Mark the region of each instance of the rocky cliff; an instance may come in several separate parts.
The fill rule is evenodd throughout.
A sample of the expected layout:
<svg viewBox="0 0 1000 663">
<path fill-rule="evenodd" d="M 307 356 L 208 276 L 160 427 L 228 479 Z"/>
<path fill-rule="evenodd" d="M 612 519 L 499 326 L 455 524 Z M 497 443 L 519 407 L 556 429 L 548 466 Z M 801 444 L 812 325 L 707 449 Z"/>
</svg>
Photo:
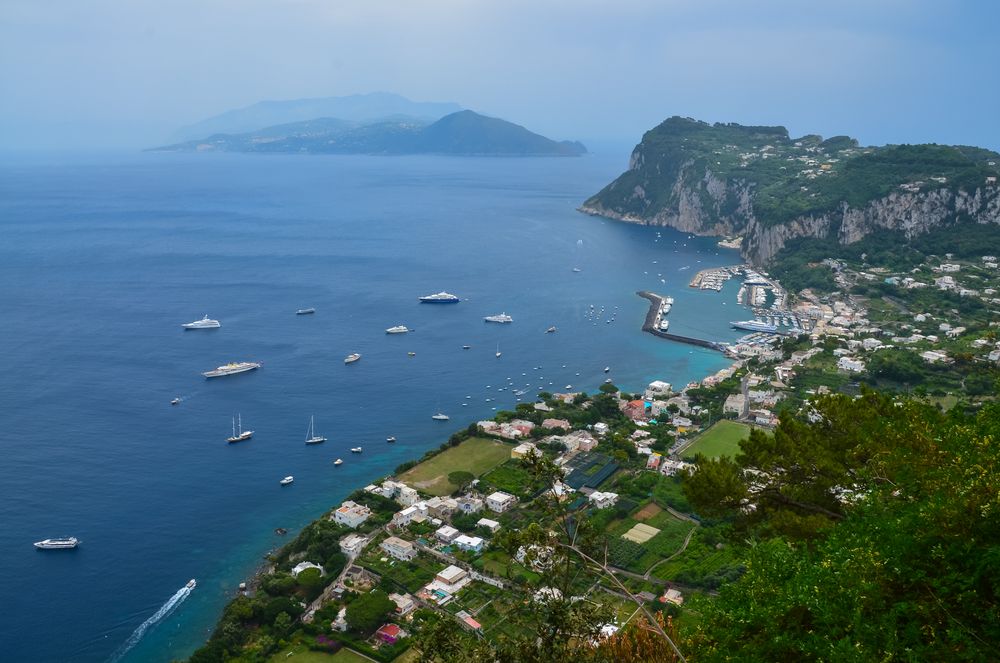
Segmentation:
<svg viewBox="0 0 1000 663">
<path fill-rule="evenodd" d="M 997 184 L 999 154 L 978 148 L 929 145 L 861 148 L 852 138 L 808 136 L 793 140 L 783 127 L 747 127 L 731 124 L 709 124 L 683 118 L 671 118 L 645 135 L 632 154 L 628 170 L 583 204 L 580 211 L 633 223 L 668 226 L 698 235 L 744 235 L 742 251 L 747 260 L 762 265 L 771 260 L 790 240 L 803 237 L 836 238 L 842 244 L 852 243 L 877 230 L 902 231 L 908 238 L 954 222 L 1000 223 L 1000 189 Z"/>
</svg>

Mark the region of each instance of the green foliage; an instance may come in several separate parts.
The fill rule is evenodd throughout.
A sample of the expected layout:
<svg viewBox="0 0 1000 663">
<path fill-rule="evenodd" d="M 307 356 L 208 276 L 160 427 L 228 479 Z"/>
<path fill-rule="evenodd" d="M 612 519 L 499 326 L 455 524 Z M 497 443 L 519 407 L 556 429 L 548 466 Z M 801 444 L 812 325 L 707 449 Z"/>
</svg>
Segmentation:
<svg viewBox="0 0 1000 663">
<path fill-rule="evenodd" d="M 475 476 L 470 472 L 462 470 L 459 470 L 448 473 L 448 481 L 457 488 L 455 492 L 461 493 L 475 480 Z"/>
<path fill-rule="evenodd" d="M 768 446 L 751 437 L 751 448 L 738 459 L 740 466 L 769 472 L 762 492 L 776 491 L 788 500 L 751 498 L 757 506 L 757 532 L 767 535 L 749 554 L 746 573 L 739 581 L 722 587 L 718 602 L 709 604 L 689 645 L 699 660 L 771 661 L 776 660 L 938 660 L 961 661 L 996 660 L 1000 630 L 1000 476 L 1000 406 L 990 403 L 973 415 L 956 408 L 945 414 L 930 405 L 868 393 L 857 401 L 837 396 L 816 405 L 825 420 L 800 428 L 788 428 Z M 840 485 L 855 490 L 831 505 L 801 485 L 819 480 L 833 494 Z M 806 539 L 793 515 L 818 513 L 827 522 Z M 707 477 L 690 496 L 707 510 L 711 480 Z M 719 466 L 715 467 L 717 480 L 741 482 Z M 781 470 L 788 476 L 778 484 L 772 477 Z M 716 509 L 732 512 L 723 499 Z M 738 492 L 721 488 L 716 495 Z"/>
<path fill-rule="evenodd" d="M 351 630 L 364 635 L 369 635 L 379 628 L 384 622 L 387 615 L 395 609 L 395 605 L 381 589 L 376 589 L 362 595 L 349 604 L 347 608 L 345 618 Z"/>
</svg>

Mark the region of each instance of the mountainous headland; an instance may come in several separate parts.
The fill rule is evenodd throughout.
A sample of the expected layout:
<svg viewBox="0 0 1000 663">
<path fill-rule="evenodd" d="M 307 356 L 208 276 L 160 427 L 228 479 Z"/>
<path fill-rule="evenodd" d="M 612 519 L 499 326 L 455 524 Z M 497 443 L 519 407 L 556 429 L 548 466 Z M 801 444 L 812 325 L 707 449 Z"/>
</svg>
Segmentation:
<svg viewBox="0 0 1000 663">
<path fill-rule="evenodd" d="M 452 102 L 417 102 L 396 94 L 385 92 L 375 92 L 366 94 L 290 100 L 267 100 L 258 102 L 246 107 L 227 111 L 181 128 L 170 137 L 171 142 L 183 142 L 217 134 L 239 134 L 257 131 L 261 128 L 323 118 L 336 118 L 350 122 L 369 123 L 402 117 L 414 118 L 426 124 L 463 109 L 459 104 Z"/>
<path fill-rule="evenodd" d="M 246 133 L 216 135 L 157 148 L 163 151 L 204 151 L 280 153 L 359 154 L 383 155 L 436 154 L 459 156 L 579 156 L 587 152 L 582 143 L 571 141 L 555 141 L 530 131 L 519 125 L 463 109 L 430 122 L 418 117 L 403 116 L 373 120 L 354 120 L 337 117 L 323 117 L 262 128 Z"/>
<path fill-rule="evenodd" d="M 1000 224 L 1000 153 L 977 147 L 929 144 L 861 147 L 856 139 L 841 135 L 827 139 L 814 134 L 792 139 L 785 127 L 710 123 L 674 116 L 647 132 L 632 153 L 628 170 L 581 205 L 584 212 L 634 223 L 669 226 L 698 235 L 743 236 L 742 255 L 757 266 L 771 261 L 788 242 L 798 239 L 835 239 L 842 245 L 851 244 L 878 230 L 902 232 L 907 239 L 947 225 Z"/>
</svg>

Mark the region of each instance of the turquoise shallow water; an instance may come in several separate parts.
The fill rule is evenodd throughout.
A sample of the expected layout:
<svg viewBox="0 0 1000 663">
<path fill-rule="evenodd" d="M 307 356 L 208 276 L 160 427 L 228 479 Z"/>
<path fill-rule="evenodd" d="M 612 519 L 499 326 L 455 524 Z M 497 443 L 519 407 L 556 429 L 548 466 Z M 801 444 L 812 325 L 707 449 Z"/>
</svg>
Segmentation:
<svg viewBox="0 0 1000 663">
<path fill-rule="evenodd" d="M 621 170 L 625 155 L 562 159 L 470 159 L 138 154 L 0 158 L 0 438 L 4 469 L 0 490 L 0 596 L 9 613 L 0 623 L 7 660 L 107 660 L 193 576 L 199 587 L 144 634 L 125 661 L 166 661 L 186 656 L 205 639 L 226 600 L 279 539 L 274 527 L 299 528 L 356 488 L 444 441 L 451 432 L 514 402 L 510 391 L 496 391 L 510 376 L 520 388 L 598 388 L 606 365 L 618 384 L 633 390 L 656 378 L 683 385 L 728 363 L 717 353 L 656 339 L 639 331 L 648 305 L 633 292 L 645 288 L 676 297 L 670 331 L 723 340 L 737 337 L 727 322 L 745 316 L 728 290 L 722 295 L 690 290 L 686 281 L 700 268 L 737 262 L 736 252 L 718 250 L 712 240 L 607 221 L 581 215 L 574 209 Z M 257 372 L 208 382 L 199 373 L 232 359 L 264 362 Z M 68 533 L 84 542 L 69 553 L 36 553 L 30 542 Z M 235 411 L 256 433 L 252 441 L 232 447 L 224 443 Z M 446 289 L 464 298 L 455 306 L 419 305 L 416 297 Z M 207 313 L 223 322 L 220 330 L 185 333 L 179 325 Z M 310 414 L 329 443 L 307 448 L 302 443 Z M 505 311 L 516 319 L 511 325 L 486 325 L 481 317 Z M 388 337 L 383 330 L 400 323 L 417 331 Z M 429 419 L 438 408 L 452 416 L 445 424 Z M 344 355 L 362 352 L 362 361 L 344 367 Z M 315 316 L 294 316 L 305 305 L 317 308 Z M 292 487 L 277 485 L 287 473 L 296 476 Z M 595 324 L 590 305 L 606 310 Z M 357 444 L 366 448 L 360 457 L 346 451 Z"/>
</svg>

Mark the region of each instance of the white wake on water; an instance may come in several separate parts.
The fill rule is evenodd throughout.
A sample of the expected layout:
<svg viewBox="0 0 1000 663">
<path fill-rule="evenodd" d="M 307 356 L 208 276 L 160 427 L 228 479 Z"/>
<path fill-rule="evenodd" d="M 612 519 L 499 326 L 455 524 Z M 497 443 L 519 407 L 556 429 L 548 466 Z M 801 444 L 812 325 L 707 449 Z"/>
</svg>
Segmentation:
<svg viewBox="0 0 1000 663">
<path fill-rule="evenodd" d="M 139 626 L 109 660 L 109 663 L 117 663 L 139 642 L 147 631 L 156 624 L 170 615 L 192 592 L 194 588 L 186 585 L 179 590 L 162 606 L 150 617 Z"/>
</svg>

